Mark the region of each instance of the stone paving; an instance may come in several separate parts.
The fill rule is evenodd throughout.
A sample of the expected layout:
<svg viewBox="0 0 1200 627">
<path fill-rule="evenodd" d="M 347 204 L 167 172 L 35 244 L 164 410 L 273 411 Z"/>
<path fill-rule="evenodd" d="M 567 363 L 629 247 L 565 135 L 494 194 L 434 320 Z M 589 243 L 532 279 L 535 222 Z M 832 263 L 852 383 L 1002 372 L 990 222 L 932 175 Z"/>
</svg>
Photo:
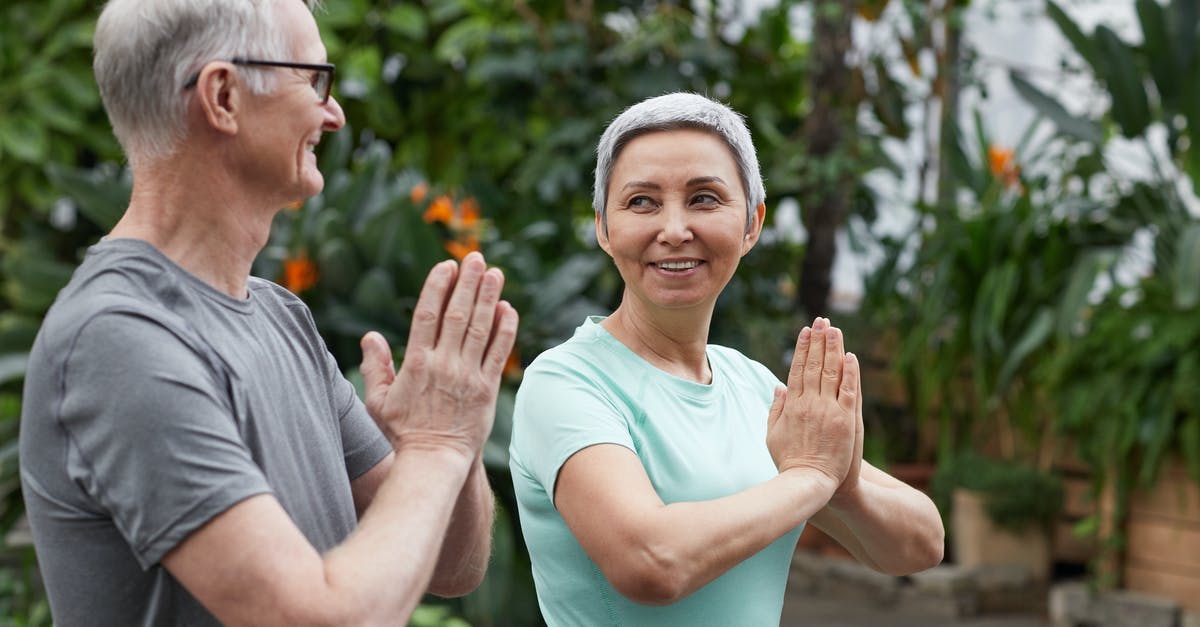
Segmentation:
<svg viewBox="0 0 1200 627">
<path fill-rule="evenodd" d="M 949 563 L 908 577 L 891 577 L 876 572 L 850 559 L 800 551 L 793 560 L 780 627 L 1119 627 L 1200 627 L 1200 613 L 1184 611 L 1178 602 L 1125 590 L 1092 592 L 1083 581 L 1039 582 L 1024 567 L 1013 565 L 991 565 L 965 569 Z"/>
<path fill-rule="evenodd" d="M 913 577 L 893 577 L 877 573 L 853 561 L 813 555 L 800 551 L 794 559 L 781 622 L 781 627 L 954 627 L 1049 627 L 1050 623 L 1045 616 L 1046 588 L 1035 584 L 1018 572 L 1004 569 L 982 572 L 965 572 L 953 566 L 944 565 Z"/>
</svg>

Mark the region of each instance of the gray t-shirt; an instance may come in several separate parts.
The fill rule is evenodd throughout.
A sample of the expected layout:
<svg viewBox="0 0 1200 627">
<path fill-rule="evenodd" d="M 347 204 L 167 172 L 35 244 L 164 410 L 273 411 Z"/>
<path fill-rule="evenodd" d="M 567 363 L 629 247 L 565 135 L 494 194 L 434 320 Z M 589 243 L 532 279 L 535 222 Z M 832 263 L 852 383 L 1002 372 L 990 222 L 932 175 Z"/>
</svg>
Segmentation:
<svg viewBox="0 0 1200 627">
<path fill-rule="evenodd" d="M 307 307 L 291 293 L 268 281 L 250 278 L 248 299 L 230 298 L 182 269 L 144 241 L 117 238 L 94 245 L 46 317 L 30 357 L 24 393 L 20 435 L 20 469 L 25 502 L 56 625 L 214 625 L 219 623 L 159 564 L 162 557 L 208 520 L 254 494 L 272 493 L 308 540 L 322 553 L 342 541 L 357 525 L 349 482 L 376 465 L 391 449 L 323 344 Z"/>
</svg>

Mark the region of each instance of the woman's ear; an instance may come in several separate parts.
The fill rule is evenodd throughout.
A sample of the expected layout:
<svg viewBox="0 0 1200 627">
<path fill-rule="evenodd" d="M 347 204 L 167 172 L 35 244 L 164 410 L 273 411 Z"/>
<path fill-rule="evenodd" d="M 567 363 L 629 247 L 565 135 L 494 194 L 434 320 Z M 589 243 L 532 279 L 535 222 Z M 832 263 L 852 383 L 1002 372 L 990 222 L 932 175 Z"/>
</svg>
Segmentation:
<svg viewBox="0 0 1200 627">
<path fill-rule="evenodd" d="M 742 252 L 743 256 L 749 252 L 756 244 L 760 237 L 765 219 L 765 203 L 759 203 L 751 217 L 751 222 L 744 237 Z"/>
<path fill-rule="evenodd" d="M 235 135 L 238 131 L 238 120 L 243 102 L 244 87 L 237 78 L 237 74 L 232 65 L 224 62 L 213 62 L 206 65 L 200 72 L 195 89 L 198 102 L 210 127 L 220 133 Z"/>
<path fill-rule="evenodd" d="M 612 256 L 611 245 L 608 238 L 607 228 L 601 212 L 595 212 L 595 227 L 597 240 L 599 245 L 610 257 Z"/>
</svg>

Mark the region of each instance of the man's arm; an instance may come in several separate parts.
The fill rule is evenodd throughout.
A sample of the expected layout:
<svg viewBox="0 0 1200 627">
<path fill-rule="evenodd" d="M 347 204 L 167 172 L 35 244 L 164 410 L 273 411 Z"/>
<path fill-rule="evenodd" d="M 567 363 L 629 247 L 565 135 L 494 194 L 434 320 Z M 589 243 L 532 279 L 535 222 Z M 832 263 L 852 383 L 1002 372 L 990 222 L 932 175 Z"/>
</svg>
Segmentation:
<svg viewBox="0 0 1200 627">
<path fill-rule="evenodd" d="M 304 537 L 272 495 L 261 495 L 241 501 L 187 537 L 162 560 L 165 567 L 225 625 L 363 625 L 404 623 L 429 585 L 460 496 L 479 493 L 479 485 L 464 490 L 492 424 L 500 374 L 516 334 L 517 316 L 511 306 L 498 300 L 504 279 L 498 270 L 487 270 L 481 255 L 473 254 L 464 259 L 460 271 L 453 262 L 442 262 L 430 272 L 416 307 L 405 361 L 398 373 L 376 367 L 391 360 L 385 343 L 379 334 L 369 333 L 363 340 L 367 408 L 392 443 L 395 453 L 354 533 L 344 542 L 322 556 Z"/>
<path fill-rule="evenodd" d="M 461 596 L 475 589 L 482 582 L 490 557 L 491 533 L 494 516 L 494 498 L 481 460 L 477 460 L 471 470 L 454 506 L 449 525 L 429 587 L 428 592 L 445 597 Z M 373 468 L 352 482 L 356 508 L 360 517 L 364 514 L 394 460 L 394 454 L 390 454 Z"/>
</svg>

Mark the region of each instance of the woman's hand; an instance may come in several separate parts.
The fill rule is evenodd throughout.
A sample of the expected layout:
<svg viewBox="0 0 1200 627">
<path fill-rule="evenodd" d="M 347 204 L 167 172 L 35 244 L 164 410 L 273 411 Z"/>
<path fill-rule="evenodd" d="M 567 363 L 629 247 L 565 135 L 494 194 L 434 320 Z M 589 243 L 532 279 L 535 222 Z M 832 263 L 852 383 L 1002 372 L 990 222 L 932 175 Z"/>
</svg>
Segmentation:
<svg viewBox="0 0 1200 627">
<path fill-rule="evenodd" d="M 767 446 L 780 473 L 795 469 L 813 472 L 826 480 L 830 494 L 847 489 L 852 489 L 857 480 L 861 446 L 861 421 L 857 416 L 861 403 L 859 365 L 854 356 L 844 354 L 841 332 L 823 318 L 817 318 L 811 329 L 807 327 L 799 334 L 786 388 L 778 389 L 768 417 Z"/>
</svg>

